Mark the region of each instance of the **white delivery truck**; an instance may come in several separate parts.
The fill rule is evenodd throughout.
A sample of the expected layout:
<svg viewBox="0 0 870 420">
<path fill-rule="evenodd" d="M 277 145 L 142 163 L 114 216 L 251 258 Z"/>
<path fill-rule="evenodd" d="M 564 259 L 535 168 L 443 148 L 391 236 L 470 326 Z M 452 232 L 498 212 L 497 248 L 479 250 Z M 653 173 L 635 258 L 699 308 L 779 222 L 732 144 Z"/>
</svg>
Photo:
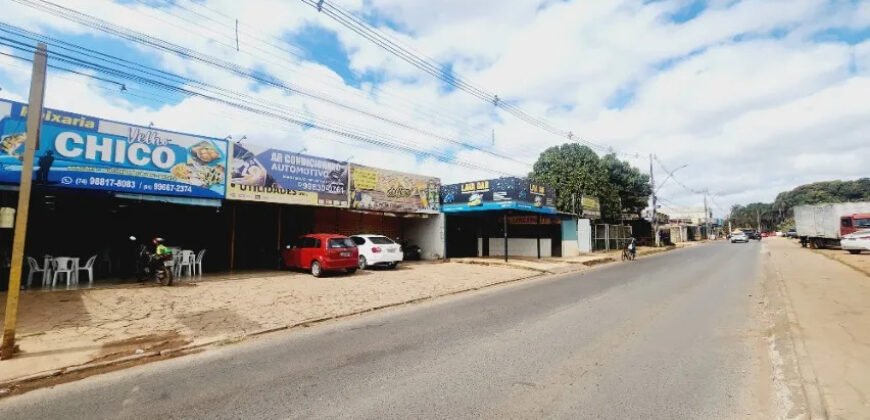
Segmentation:
<svg viewBox="0 0 870 420">
<path fill-rule="evenodd" d="M 797 234 L 803 247 L 810 245 L 817 248 L 838 247 L 842 236 L 863 229 L 870 229 L 870 202 L 849 202 L 845 203 L 836 203 L 812 205 L 801 205 L 793 207 Z"/>
</svg>

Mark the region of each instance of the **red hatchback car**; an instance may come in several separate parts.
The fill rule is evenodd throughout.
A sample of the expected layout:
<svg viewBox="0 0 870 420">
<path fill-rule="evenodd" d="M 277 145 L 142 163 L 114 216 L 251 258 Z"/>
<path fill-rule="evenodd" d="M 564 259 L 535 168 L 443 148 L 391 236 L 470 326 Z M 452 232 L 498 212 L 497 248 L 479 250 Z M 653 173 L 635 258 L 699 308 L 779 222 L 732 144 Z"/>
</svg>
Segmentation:
<svg viewBox="0 0 870 420">
<path fill-rule="evenodd" d="M 311 274 L 316 277 L 320 277 L 324 271 L 330 271 L 345 270 L 349 273 L 354 273 L 358 267 L 358 249 L 352 240 L 345 236 L 334 234 L 311 234 L 302 236 L 281 252 L 285 267 L 310 270 Z"/>
</svg>

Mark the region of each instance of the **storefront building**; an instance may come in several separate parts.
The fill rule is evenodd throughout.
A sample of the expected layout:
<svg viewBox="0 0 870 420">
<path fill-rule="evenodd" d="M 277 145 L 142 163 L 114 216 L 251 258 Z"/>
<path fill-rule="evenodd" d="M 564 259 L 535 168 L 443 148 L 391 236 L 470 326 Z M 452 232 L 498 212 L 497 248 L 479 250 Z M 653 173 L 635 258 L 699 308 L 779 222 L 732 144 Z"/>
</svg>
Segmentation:
<svg viewBox="0 0 870 420">
<path fill-rule="evenodd" d="M 440 211 L 440 179 L 356 165 L 314 156 L 113 121 L 46 108 L 35 158 L 33 193 L 25 254 L 41 262 L 43 256 L 73 256 L 85 261 L 96 254 L 95 272 L 98 277 L 125 278 L 133 274 L 136 243 L 148 243 L 152 237 L 164 237 L 168 245 L 196 251 L 208 250 L 203 262 L 204 271 L 279 269 L 280 251 L 299 235 L 316 232 L 350 234 L 363 233 L 382 234 L 421 247 L 423 258 L 441 258 L 444 254 L 444 219 Z M 0 207 L 16 207 L 26 132 L 27 105 L 0 99 Z M 0 261 L 8 261 L 11 252 L 12 228 L 0 228 Z"/>
<path fill-rule="evenodd" d="M 561 219 L 555 211 L 555 192 L 547 186 L 531 183 L 524 179 L 512 177 L 501 178 L 442 186 L 442 210 L 445 215 L 447 257 L 497 256 L 548 257 L 561 255 L 562 241 Z"/>
</svg>

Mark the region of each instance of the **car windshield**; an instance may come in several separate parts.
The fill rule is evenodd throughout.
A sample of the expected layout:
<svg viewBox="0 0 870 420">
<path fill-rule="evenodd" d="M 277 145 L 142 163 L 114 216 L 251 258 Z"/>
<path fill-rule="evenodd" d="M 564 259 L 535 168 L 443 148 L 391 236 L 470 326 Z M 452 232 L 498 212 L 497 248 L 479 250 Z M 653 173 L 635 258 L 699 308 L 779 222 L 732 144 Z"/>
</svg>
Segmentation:
<svg viewBox="0 0 870 420">
<path fill-rule="evenodd" d="M 328 240 L 327 244 L 328 248 L 349 248 L 356 247 L 354 243 L 351 239 L 347 238 L 334 238 Z"/>
<path fill-rule="evenodd" d="M 870 228 L 870 218 L 866 218 L 868 219 L 856 219 L 853 225 L 857 228 Z"/>
<path fill-rule="evenodd" d="M 383 236 L 373 236 L 368 238 L 373 244 L 380 245 L 387 245 L 394 244 L 395 242 L 388 238 Z"/>
</svg>

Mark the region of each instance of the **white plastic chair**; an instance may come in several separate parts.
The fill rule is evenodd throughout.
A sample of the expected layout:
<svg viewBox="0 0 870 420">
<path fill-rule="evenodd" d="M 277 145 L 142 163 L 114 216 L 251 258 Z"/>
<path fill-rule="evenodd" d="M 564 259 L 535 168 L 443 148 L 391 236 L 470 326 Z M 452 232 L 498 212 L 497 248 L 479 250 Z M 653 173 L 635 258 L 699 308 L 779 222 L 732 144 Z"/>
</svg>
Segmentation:
<svg viewBox="0 0 870 420">
<path fill-rule="evenodd" d="M 192 277 L 193 273 L 193 267 L 195 263 L 195 256 L 193 250 L 182 250 L 178 259 L 177 274 L 179 277 L 186 268 L 187 277 Z"/>
<path fill-rule="evenodd" d="M 93 285 L 93 276 L 94 264 L 97 258 L 97 255 L 92 255 L 94 256 L 90 257 L 84 266 L 77 269 L 77 271 L 87 271 L 89 280 L 89 285 Z M 77 277 L 75 282 L 78 283 Z"/>
<path fill-rule="evenodd" d="M 194 275 L 197 275 L 202 276 L 202 263 L 203 257 L 206 252 L 206 249 L 202 249 L 204 250 L 199 251 L 196 256 L 195 259 L 193 269 L 194 267 Z"/>
<path fill-rule="evenodd" d="M 37 261 L 32 257 L 26 257 L 29 268 L 27 280 L 27 286 L 29 289 L 32 285 L 33 275 L 40 272 L 42 273 L 42 285 L 46 286 L 48 282 L 48 276 L 50 272 L 50 262 L 48 266 L 44 266 L 40 268 Z"/>
<path fill-rule="evenodd" d="M 66 283 L 68 288 L 75 283 L 75 268 L 73 259 L 68 257 L 57 257 L 53 259 L 53 266 L 52 287 L 55 287 L 57 283 L 58 274 L 65 274 Z"/>
</svg>

